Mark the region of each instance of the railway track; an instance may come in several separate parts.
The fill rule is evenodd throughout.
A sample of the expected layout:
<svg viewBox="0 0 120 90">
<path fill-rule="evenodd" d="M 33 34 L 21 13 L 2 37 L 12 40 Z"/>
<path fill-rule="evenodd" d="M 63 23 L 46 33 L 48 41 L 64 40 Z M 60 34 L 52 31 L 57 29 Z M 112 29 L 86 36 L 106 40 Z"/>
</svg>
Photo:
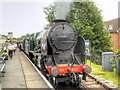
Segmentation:
<svg viewBox="0 0 120 90">
<path fill-rule="evenodd" d="M 86 81 L 82 81 L 82 85 L 83 83 L 85 87 L 86 85 L 87 90 L 97 90 L 95 89 L 104 90 L 120 90 L 116 87 L 118 86 L 116 86 L 109 81 L 107 80 L 103 80 L 105 79 L 100 78 L 97 76 L 96 76 L 89 74 Z"/>
<path fill-rule="evenodd" d="M 70 84 L 60 83 L 56 88 L 56 90 L 87 90 L 87 89 L 82 83 L 78 86 L 80 87 L 75 87 L 74 85 Z"/>
<path fill-rule="evenodd" d="M 78 88 L 70 86 L 72 85 L 69 86 L 68 84 L 68 86 L 64 84 L 59 86 L 57 89 L 58 90 L 62 90 L 62 89 L 66 90 L 66 89 L 70 90 L 68 89 L 73 90 L 97 90 L 95 89 L 100 90 L 120 90 L 120 89 L 119 89 L 113 84 L 108 81 L 103 79 L 96 76 L 96 77 L 92 75 L 88 75 L 86 81 L 82 80 L 79 86 L 78 87 Z"/>
<path fill-rule="evenodd" d="M 97 76 L 96 76 L 89 74 L 88 77 L 91 78 L 103 87 L 107 90 L 118 90 L 117 87 L 118 86 L 116 86 L 109 81 L 102 78 L 100 78 Z"/>
<path fill-rule="evenodd" d="M 87 77 L 86 81 L 82 80 L 81 81 L 80 86 L 79 84 L 78 88 L 74 87 L 71 87 L 71 85 L 67 87 L 67 86 L 64 85 L 64 84 L 58 87 L 58 90 L 61 90 L 61 88 L 66 90 L 66 89 L 70 90 L 68 89 L 75 90 L 97 90 L 95 89 L 100 90 L 120 90 L 120 89 L 118 89 L 115 85 L 108 81 L 103 79 L 96 76 L 96 77 L 93 75 L 87 75 Z M 80 77 L 82 78 L 82 76 Z"/>
</svg>

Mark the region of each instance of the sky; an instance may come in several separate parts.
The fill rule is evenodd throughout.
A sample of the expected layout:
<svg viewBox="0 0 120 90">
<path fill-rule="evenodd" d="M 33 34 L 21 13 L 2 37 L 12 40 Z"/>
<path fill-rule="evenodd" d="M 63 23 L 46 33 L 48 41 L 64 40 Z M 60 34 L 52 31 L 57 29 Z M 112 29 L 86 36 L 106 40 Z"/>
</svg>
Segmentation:
<svg viewBox="0 0 120 90">
<path fill-rule="evenodd" d="M 118 18 L 118 13 L 120 13 L 120 11 L 118 11 L 118 8 L 120 8 L 120 4 L 119 7 L 118 7 L 118 4 L 120 0 L 93 0 L 96 3 L 96 5 L 100 9 L 103 17 L 103 21 L 109 21 L 109 20 L 115 19 L 115 18 Z M 120 10 L 120 9 L 119 10 Z"/>
<path fill-rule="evenodd" d="M 45 25 L 47 24 L 47 20 L 44 18 L 46 17 L 43 11 L 44 9 L 44 7 L 46 7 L 51 4 L 53 4 L 54 0 L 22 0 L 0 0 L 0 34 L 1 34 L 7 35 L 8 32 L 13 32 L 13 36 L 16 37 L 20 37 L 22 35 L 26 35 L 24 34 L 38 32 L 44 29 Z M 114 19 L 118 17 L 118 1 L 120 0 L 93 0 L 96 4 L 96 6 L 103 12 L 101 12 L 103 17 L 103 21 L 106 21 Z"/>
</svg>

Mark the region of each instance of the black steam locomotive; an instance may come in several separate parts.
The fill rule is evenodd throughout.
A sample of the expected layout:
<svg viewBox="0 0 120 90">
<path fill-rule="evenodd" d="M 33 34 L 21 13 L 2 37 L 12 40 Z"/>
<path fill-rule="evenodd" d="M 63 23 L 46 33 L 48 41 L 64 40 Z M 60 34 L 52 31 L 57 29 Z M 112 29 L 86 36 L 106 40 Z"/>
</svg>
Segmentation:
<svg viewBox="0 0 120 90">
<path fill-rule="evenodd" d="M 85 80 L 86 80 L 86 73 L 90 73 L 91 72 L 91 68 L 87 65 L 85 63 L 85 42 L 84 38 L 78 35 L 78 33 L 70 24 L 63 20 L 56 20 L 55 19 L 54 24 L 49 30 L 45 30 L 42 32 L 37 33 L 33 34 L 28 38 L 24 40 L 23 45 L 22 44 L 23 48 L 22 49 L 27 53 L 36 66 L 46 75 L 48 79 L 53 85 L 57 85 L 59 82 L 63 82 L 70 83 L 77 85 L 81 82 L 81 78 L 80 75 L 82 75 L 82 79 Z"/>
</svg>

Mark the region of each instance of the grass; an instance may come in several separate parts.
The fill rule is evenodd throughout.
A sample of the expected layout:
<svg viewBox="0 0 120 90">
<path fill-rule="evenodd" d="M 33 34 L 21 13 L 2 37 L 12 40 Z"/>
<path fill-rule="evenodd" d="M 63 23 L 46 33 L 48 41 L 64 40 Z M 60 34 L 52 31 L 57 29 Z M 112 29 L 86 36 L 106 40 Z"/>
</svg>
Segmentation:
<svg viewBox="0 0 120 90">
<path fill-rule="evenodd" d="M 118 86 L 118 76 L 116 75 L 116 71 L 115 67 L 113 72 L 105 71 L 102 70 L 102 65 L 97 65 L 91 62 L 92 73 L 96 76 L 100 76 L 98 77 L 103 78 L 110 81 L 117 86 Z M 87 59 L 87 64 L 90 65 L 90 61 L 88 60 Z M 119 80 L 120 80 L 120 79 L 119 78 Z"/>
</svg>

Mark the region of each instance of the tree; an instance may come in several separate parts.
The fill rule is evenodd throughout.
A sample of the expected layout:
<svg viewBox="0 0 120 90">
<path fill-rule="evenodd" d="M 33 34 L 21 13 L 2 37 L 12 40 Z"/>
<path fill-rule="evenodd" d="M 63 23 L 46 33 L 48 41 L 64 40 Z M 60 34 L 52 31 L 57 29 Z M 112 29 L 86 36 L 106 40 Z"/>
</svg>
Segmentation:
<svg viewBox="0 0 120 90">
<path fill-rule="evenodd" d="M 92 55 L 94 55 L 94 57 L 97 57 L 93 59 L 96 60 L 96 58 L 99 62 L 98 63 L 102 62 L 101 61 L 101 53 L 107 51 L 111 51 L 112 43 L 111 44 L 111 39 L 107 31 L 104 27 L 104 24 L 102 19 L 101 12 L 95 5 L 94 2 L 91 2 L 88 0 L 88 2 L 74 2 L 72 5 L 72 6 L 71 10 L 66 18 L 67 21 L 71 23 L 71 25 L 80 33 L 78 34 L 82 36 L 86 39 L 90 40 L 91 46 Z M 53 18 L 53 15 L 51 10 L 53 10 L 53 6 L 50 6 L 46 8 L 45 11 L 47 10 L 46 16 L 47 14 L 47 19 L 50 24 L 50 26 L 52 22 L 51 22 Z M 51 19 L 49 18 L 52 17 Z"/>
<path fill-rule="evenodd" d="M 52 21 L 54 20 L 54 6 L 52 5 L 47 6 L 49 7 L 44 8 L 44 13 L 48 16 L 46 18 L 49 23 L 49 24 L 45 26 L 48 27 L 52 25 Z"/>
<path fill-rule="evenodd" d="M 22 41 L 30 36 L 31 35 L 27 33 L 26 35 L 22 35 L 21 37 L 17 38 L 16 37 L 17 42 L 22 42 Z"/>
</svg>

